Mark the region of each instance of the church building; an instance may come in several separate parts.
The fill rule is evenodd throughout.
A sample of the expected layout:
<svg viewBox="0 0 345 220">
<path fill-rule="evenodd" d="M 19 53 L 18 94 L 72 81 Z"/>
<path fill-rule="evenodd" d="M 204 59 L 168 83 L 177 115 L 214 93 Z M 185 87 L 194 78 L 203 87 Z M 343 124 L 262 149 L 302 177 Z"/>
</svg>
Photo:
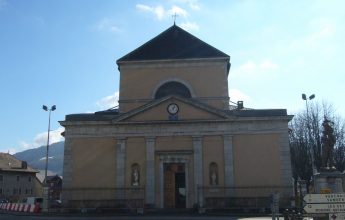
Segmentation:
<svg viewBox="0 0 345 220">
<path fill-rule="evenodd" d="M 120 73 L 119 88 L 119 104 L 117 108 L 86 114 L 69 114 L 60 124 L 65 127 L 65 138 L 62 203 L 65 208 L 114 208 L 118 207 L 185 208 L 201 207 L 208 208 L 229 208 L 242 206 L 255 207 L 269 207 L 270 195 L 279 192 L 281 205 L 288 204 L 292 193 L 292 179 L 288 133 L 288 123 L 292 118 L 285 109 L 245 109 L 242 102 L 238 102 L 238 106 L 230 105 L 228 82 L 230 69 L 230 56 L 202 41 L 174 24 L 170 28 L 116 61 Z"/>
</svg>

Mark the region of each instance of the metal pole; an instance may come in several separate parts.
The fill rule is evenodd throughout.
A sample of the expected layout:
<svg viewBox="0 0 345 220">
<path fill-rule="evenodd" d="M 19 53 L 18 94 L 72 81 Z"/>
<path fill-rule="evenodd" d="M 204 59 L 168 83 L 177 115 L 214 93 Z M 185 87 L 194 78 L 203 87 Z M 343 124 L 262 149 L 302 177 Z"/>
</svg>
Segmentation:
<svg viewBox="0 0 345 220">
<path fill-rule="evenodd" d="M 53 109 L 49 109 L 49 114 L 48 129 L 48 135 L 47 139 L 46 152 L 45 170 L 45 176 L 44 183 L 46 186 L 47 182 L 47 177 L 48 163 L 49 147 L 50 130 L 50 124 L 51 110 Z"/>
<path fill-rule="evenodd" d="M 309 115 L 308 106 L 308 98 L 305 99 L 306 103 L 307 119 L 307 126 L 309 139 L 308 144 L 310 143 L 312 139 L 310 125 Z M 316 172 L 316 170 L 314 162 L 314 148 L 313 144 L 310 144 L 310 150 L 312 166 L 312 171 L 314 175 Z"/>
</svg>

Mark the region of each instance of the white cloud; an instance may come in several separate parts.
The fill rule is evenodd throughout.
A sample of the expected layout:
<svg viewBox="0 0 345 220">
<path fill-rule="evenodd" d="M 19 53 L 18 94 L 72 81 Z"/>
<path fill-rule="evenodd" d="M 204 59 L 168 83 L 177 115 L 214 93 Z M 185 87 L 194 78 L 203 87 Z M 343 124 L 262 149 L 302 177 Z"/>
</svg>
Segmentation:
<svg viewBox="0 0 345 220">
<path fill-rule="evenodd" d="M 48 131 L 37 134 L 33 140 L 33 142 L 29 142 L 21 141 L 19 145 L 20 145 L 20 148 L 25 150 L 42 146 L 46 145 L 47 143 Z M 59 142 L 64 140 L 64 137 L 60 135 L 64 130 L 64 128 L 63 127 L 59 127 L 59 128 L 55 130 L 51 130 L 49 136 L 49 143 L 51 144 Z"/>
<path fill-rule="evenodd" d="M 233 102 L 242 101 L 246 102 L 251 100 L 251 99 L 248 95 L 237 89 L 230 89 L 229 92 L 230 100 Z"/>
<path fill-rule="evenodd" d="M 121 32 L 121 29 L 117 26 L 116 26 L 114 21 L 108 18 L 103 18 L 103 19 L 99 21 L 96 25 L 96 29 L 100 31 L 107 31 L 115 33 Z"/>
<path fill-rule="evenodd" d="M 189 8 L 195 11 L 197 11 L 201 9 L 200 4 L 198 0 L 174 0 L 171 2 L 174 2 L 180 4 L 184 4 L 189 6 Z"/>
<path fill-rule="evenodd" d="M 175 15 L 175 14 L 177 15 L 185 18 L 189 16 L 188 15 L 187 11 L 177 6 L 172 6 L 172 8 L 167 11 L 167 14 L 170 15 Z"/>
<path fill-rule="evenodd" d="M 17 149 L 15 148 L 10 148 L 9 147 L 8 152 L 5 152 L 11 154 L 12 154 L 12 155 L 16 153 L 17 153 Z"/>
<path fill-rule="evenodd" d="M 54 159 L 54 157 L 52 156 L 49 157 L 48 155 L 48 161 L 50 159 Z M 46 160 L 46 157 L 43 157 L 38 160 Z"/>
<path fill-rule="evenodd" d="M 156 17 L 158 20 L 162 20 L 164 18 L 165 14 L 166 13 L 164 8 L 161 6 L 160 5 L 155 7 L 151 7 L 147 5 L 141 4 L 137 4 L 136 7 L 139 11 L 153 13 Z"/>
<path fill-rule="evenodd" d="M 171 16 L 175 14 L 177 15 L 185 18 L 188 17 L 188 12 L 182 8 L 174 5 L 169 9 L 168 10 L 166 9 L 162 6 L 161 5 L 155 6 L 154 7 L 142 4 L 137 4 L 136 6 L 137 10 L 154 14 L 155 16 L 158 20 L 162 20 Z"/>
<path fill-rule="evenodd" d="M 181 28 L 182 28 L 188 31 L 198 31 L 199 29 L 199 27 L 196 23 L 192 22 L 185 22 L 180 24 Z"/>
<path fill-rule="evenodd" d="M 279 68 L 279 65 L 275 63 L 274 63 L 270 60 L 265 60 L 261 62 L 255 62 L 250 60 L 243 64 L 233 70 L 234 75 L 238 77 L 244 77 L 248 78 L 249 77 L 253 77 L 258 76 L 256 77 L 261 77 L 264 75 L 270 74 Z"/>
<path fill-rule="evenodd" d="M 112 108 L 118 105 L 119 95 L 119 91 L 118 91 L 113 94 L 102 98 L 96 103 L 98 107 L 102 109 L 102 110 Z"/>
<path fill-rule="evenodd" d="M 189 0 L 188 3 L 189 7 L 193 10 L 196 11 L 200 10 L 200 5 L 198 1 L 196 0 Z"/>
</svg>

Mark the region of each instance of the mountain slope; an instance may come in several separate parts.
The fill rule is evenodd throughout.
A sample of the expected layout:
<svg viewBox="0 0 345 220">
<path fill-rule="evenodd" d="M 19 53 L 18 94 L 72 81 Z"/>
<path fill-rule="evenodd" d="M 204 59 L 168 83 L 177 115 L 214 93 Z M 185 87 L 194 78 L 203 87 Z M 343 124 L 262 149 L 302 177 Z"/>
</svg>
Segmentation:
<svg viewBox="0 0 345 220">
<path fill-rule="evenodd" d="M 27 162 L 30 167 L 40 170 L 45 170 L 45 164 L 46 146 L 42 146 L 37 148 L 27 150 L 14 154 L 14 156 L 20 160 L 28 161 Z M 48 171 L 50 171 L 55 174 L 62 175 L 63 164 L 64 146 L 64 142 L 56 142 L 58 143 L 51 144 L 49 147 L 49 152 Z"/>
</svg>

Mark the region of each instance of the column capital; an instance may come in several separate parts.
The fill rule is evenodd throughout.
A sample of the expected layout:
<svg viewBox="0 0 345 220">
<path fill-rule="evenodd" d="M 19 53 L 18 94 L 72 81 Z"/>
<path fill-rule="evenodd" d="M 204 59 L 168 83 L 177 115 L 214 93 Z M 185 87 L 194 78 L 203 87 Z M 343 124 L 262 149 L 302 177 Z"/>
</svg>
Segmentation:
<svg viewBox="0 0 345 220">
<path fill-rule="evenodd" d="M 222 136 L 225 138 L 231 138 L 235 135 L 231 134 L 223 134 Z"/>
<path fill-rule="evenodd" d="M 126 141 L 127 137 L 116 137 L 116 141 L 118 142 L 122 142 Z"/>
<path fill-rule="evenodd" d="M 203 137 L 202 135 L 196 135 L 192 136 L 193 141 L 201 141 Z"/>
<path fill-rule="evenodd" d="M 147 142 L 154 142 L 156 138 L 156 136 L 146 136 L 145 138 Z"/>
</svg>

